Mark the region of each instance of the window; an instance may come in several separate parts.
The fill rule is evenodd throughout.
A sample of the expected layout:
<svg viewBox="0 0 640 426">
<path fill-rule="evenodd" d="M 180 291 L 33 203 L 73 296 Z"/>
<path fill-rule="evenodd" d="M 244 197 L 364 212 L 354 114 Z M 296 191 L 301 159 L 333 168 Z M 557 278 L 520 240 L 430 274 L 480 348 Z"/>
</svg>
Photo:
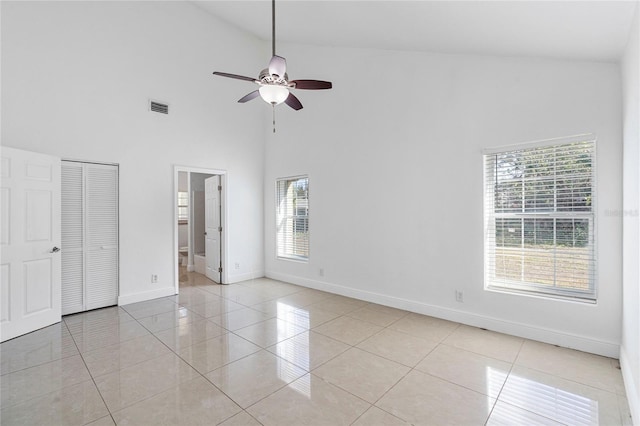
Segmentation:
<svg viewBox="0 0 640 426">
<path fill-rule="evenodd" d="M 309 180 L 307 176 L 300 177 L 277 179 L 276 184 L 276 197 L 277 257 L 299 260 L 307 260 L 309 255 L 309 200 L 308 196 Z"/>
<path fill-rule="evenodd" d="M 595 137 L 589 135 L 579 137 L 518 146 L 514 148 L 485 151 L 484 159 L 485 177 L 485 288 L 518 291 L 587 300 L 596 300 L 595 275 Z"/>
<path fill-rule="evenodd" d="M 178 223 L 187 223 L 188 221 L 189 213 L 188 215 L 189 196 L 188 192 L 178 191 Z"/>
</svg>

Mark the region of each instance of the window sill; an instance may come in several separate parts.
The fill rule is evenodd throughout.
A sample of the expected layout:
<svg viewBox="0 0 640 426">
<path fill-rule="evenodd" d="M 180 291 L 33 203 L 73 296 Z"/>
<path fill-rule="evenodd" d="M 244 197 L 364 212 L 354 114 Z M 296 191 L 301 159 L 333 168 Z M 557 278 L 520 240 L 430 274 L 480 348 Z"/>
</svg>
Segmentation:
<svg viewBox="0 0 640 426">
<path fill-rule="evenodd" d="M 276 257 L 277 260 L 290 261 L 298 263 L 308 263 L 308 258 L 298 257 L 277 256 Z"/>
<path fill-rule="evenodd" d="M 534 290 L 529 290 L 513 288 L 509 288 L 500 286 L 494 286 L 489 284 L 484 286 L 484 290 L 489 292 L 505 294 L 528 297 L 538 299 L 566 302 L 570 302 L 589 305 L 597 305 L 597 299 L 588 298 L 557 294 L 538 292 Z"/>
</svg>

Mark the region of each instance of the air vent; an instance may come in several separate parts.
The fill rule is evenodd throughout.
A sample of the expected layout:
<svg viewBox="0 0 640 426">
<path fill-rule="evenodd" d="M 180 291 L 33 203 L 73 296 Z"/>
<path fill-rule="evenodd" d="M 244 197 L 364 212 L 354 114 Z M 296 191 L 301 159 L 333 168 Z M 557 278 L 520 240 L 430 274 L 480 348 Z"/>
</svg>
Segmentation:
<svg viewBox="0 0 640 426">
<path fill-rule="evenodd" d="M 169 105 L 167 104 L 156 101 L 150 100 L 149 109 L 150 111 L 163 114 L 168 114 L 169 109 Z"/>
</svg>

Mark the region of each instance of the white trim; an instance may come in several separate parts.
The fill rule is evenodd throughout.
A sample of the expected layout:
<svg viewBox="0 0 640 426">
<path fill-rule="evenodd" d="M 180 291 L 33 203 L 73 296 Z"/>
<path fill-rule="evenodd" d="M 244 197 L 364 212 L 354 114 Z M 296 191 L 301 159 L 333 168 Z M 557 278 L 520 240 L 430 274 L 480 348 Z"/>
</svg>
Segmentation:
<svg viewBox="0 0 640 426">
<path fill-rule="evenodd" d="M 617 343 L 593 339 L 588 337 L 530 325 L 457 310 L 449 308 L 352 288 L 332 283 L 304 278 L 272 271 L 266 271 L 265 276 L 269 278 L 346 296 L 383 305 L 460 323 L 525 338 L 570 348 L 609 357 L 618 358 L 620 351 L 620 347 Z"/>
<path fill-rule="evenodd" d="M 162 297 L 171 296 L 177 294 L 173 287 L 165 287 L 160 289 L 156 289 L 149 291 L 140 292 L 127 295 L 122 295 L 118 297 L 118 305 L 120 306 L 138 302 L 150 300 Z"/>
<path fill-rule="evenodd" d="M 488 155 L 500 153 L 507 151 L 521 150 L 549 146 L 547 145 L 565 144 L 577 142 L 582 142 L 586 140 L 593 140 L 594 142 L 598 139 L 594 133 L 587 133 L 575 135 L 528 142 L 511 144 L 493 147 L 485 148 L 481 151 L 483 155 Z"/>
<path fill-rule="evenodd" d="M 621 347 L 619 357 L 620 365 L 627 398 L 629 404 L 629 408 L 632 418 L 632 424 L 640 425 L 640 396 L 639 389 L 640 383 L 635 382 L 636 378 L 634 378 L 633 373 L 629 364 L 629 357 L 623 345 Z M 624 419 L 622 419 L 624 424 Z"/>
</svg>

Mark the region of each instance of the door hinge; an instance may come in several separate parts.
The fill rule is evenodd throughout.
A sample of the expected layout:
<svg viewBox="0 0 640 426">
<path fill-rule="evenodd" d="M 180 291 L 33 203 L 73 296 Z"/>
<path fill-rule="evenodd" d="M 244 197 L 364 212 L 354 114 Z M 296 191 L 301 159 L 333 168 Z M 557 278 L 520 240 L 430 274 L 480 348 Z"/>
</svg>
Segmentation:
<svg viewBox="0 0 640 426">
<path fill-rule="evenodd" d="M 218 191 L 221 191 L 222 190 L 222 186 L 220 184 L 218 187 Z"/>
<path fill-rule="evenodd" d="M 221 225 L 218 229 L 219 232 L 222 232 L 223 227 L 222 229 Z"/>
<path fill-rule="evenodd" d="M 222 273 L 223 269 L 222 267 L 219 267 L 218 270 L 219 273 Z"/>
</svg>

